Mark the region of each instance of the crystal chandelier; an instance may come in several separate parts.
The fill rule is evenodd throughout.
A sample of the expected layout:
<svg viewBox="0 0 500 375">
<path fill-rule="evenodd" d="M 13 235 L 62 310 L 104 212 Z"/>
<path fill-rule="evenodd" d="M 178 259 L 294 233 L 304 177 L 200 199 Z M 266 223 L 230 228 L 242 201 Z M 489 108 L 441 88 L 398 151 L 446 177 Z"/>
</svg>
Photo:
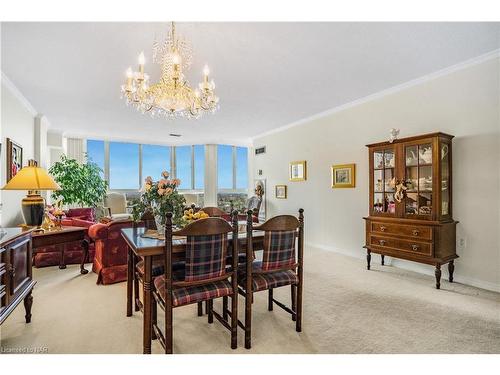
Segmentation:
<svg viewBox="0 0 500 375">
<path fill-rule="evenodd" d="M 192 61 L 192 49 L 190 43 L 176 35 L 175 25 L 173 21 L 168 36 L 161 45 L 155 40 L 153 47 L 153 62 L 161 65 L 161 77 L 159 81 L 153 84 L 149 85 L 149 76 L 144 72 L 145 58 L 143 51 L 139 56 L 139 72 L 133 72 L 130 66 L 126 73 L 126 83 L 121 86 L 122 98 L 126 99 L 127 105 L 131 105 L 144 114 L 149 112 L 152 117 L 162 115 L 168 118 L 186 117 L 191 118 L 198 118 L 203 114 L 208 112 L 213 113 L 218 109 L 219 98 L 215 95 L 215 84 L 213 80 L 209 80 L 209 68 L 205 65 L 203 72 L 203 80 L 196 89 L 191 88 L 183 72 L 190 68 Z"/>
</svg>

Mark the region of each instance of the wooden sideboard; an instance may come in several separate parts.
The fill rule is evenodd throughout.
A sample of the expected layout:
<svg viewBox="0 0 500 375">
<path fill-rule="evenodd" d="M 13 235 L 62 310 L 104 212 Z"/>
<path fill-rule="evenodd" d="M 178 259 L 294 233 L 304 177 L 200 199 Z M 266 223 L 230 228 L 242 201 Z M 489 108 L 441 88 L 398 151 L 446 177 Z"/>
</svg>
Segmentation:
<svg viewBox="0 0 500 375">
<path fill-rule="evenodd" d="M 381 254 L 383 266 L 385 255 L 435 266 L 436 289 L 440 289 L 441 265 L 448 263 L 449 281 L 453 283 L 454 259 L 458 258 L 456 251 L 456 222 L 452 216 L 452 136 L 444 133 L 433 133 L 424 135 L 368 145 L 370 169 L 370 213 L 366 220 L 367 269 L 370 270 L 371 252 Z"/>
<path fill-rule="evenodd" d="M 31 308 L 33 299 L 32 294 L 32 289 L 36 283 L 32 278 L 32 235 L 31 231 L 23 231 L 19 228 L 4 228 L 4 232 L 0 237 L 0 324 L 2 324 L 17 306 L 23 301 L 26 313 L 25 316 L 26 323 L 30 323 L 31 319 Z"/>
</svg>

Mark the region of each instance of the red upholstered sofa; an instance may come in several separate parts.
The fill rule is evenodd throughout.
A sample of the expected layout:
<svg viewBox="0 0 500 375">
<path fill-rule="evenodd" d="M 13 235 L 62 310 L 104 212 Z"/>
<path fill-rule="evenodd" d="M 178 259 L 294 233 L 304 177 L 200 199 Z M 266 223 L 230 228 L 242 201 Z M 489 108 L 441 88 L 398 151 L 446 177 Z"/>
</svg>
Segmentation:
<svg viewBox="0 0 500 375">
<path fill-rule="evenodd" d="M 88 228 L 95 223 L 94 208 L 77 208 L 75 209 L 69 209 L 66 213 L 65 217 L 62 221 L 62 226 L 75 226 Z M 61 252 L 54 245 L 37 248 L 36 253 L 33 257 L 33 264 L 36 268 L 59 265 L 60 263 Z M 83 254 L 82 244 L 80 240 L 73 242 L 65 243 L 64 256 L 64 264 L 80 264 Z M 94 244 L 90 240 L 89 253 L 89 261 L 92 262 L 94 258 L 95 254 Z M 48 211 L 49 215 L 51 215 L 51 206 Z M 55 221 L 55 216 L 51 218 Z"/>
<path fill-rule="evenodd" d="M 93 225 L 89 228 L 89 236 L 95 243 L 95 256 L 93 264 L 93 272 L 98 273 L 97 284 L 111 284 L 127 280 L 127 259 L 128 247 L 121 234 L 121 228 L 133 227 L 133 222 L 129 220 L 119 220 L 117 221 L 112 221 L 106 224 L 100 223 Z"/>
</svg>

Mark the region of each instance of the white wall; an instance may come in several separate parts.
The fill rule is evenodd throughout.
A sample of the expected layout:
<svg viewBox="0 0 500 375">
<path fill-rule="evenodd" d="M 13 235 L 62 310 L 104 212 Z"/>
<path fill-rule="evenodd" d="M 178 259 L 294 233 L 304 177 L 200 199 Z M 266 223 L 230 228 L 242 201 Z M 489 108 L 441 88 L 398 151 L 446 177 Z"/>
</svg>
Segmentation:
<svg viewBox="0 0 500 375">
<path fill-rule="evenodd" d="M 306 244 L 355 256 L 364 257 L 364 222 L 361 217 L 368 215 L 368 153 L 365 144 L 388 139 L 390 127 L 400 128 L 402 137 L 441 131 L 455 135 L 453 146 L 453 205 L 454 219 L 461 221 L 457 228 L 457 238 L 466 238 L 466 248 L 457 250 L 460 257 L 456 262 L 455 279 L 460 282 L 500 291 L 499 279 L 500 267 L 500 221 L 500 174 L 499 61 L 498 56 L 431 79 L 423 80 L 417 84 L 330 114 L 254 140 L 254 147 L 266 146 L 266 154 L 255 156 L 254 171 L 262 169 L 268 185 L 268 210 L 271 216 L 280 213 L 296 213 L 301 206 L 305 211 Z M 356 163 L 356 189 L 330 189 L 330 165 Z M 306 182 L 288 182 L 288 164 L 294 160 L 307 160 L 308 177 Z M 396 260 L 393 265 L 412 268 L 428 273 L 433 273 L 432 267 Z M 275 184 L 288 184 L 288 200 L 274 199 Z"/>
<path fill-rule="evenodd" d="M 34 158 L 35 147 L 34 136 L 34 131 L 35 115 L 33 111 L 25 101 L 20 98 L 19 94 L 6 79 L 3 75 L 1 87 L 2 92 L 1 99 L 1 128 L 2 150 L 0 164 L 0 185 L 4 186 L 6 182 L 6 138 L 9 138 L 22 146 L 23 150 L 23 165 L 27 165 L 28 159 Z M 1 225 L 4 227 L 16 226 L 24 222 L 21 213 L 21 200 L 26 195 L 27 191 L 3 191 L 1 196 L 3 205 L 1 219 Z"/>
</svg>

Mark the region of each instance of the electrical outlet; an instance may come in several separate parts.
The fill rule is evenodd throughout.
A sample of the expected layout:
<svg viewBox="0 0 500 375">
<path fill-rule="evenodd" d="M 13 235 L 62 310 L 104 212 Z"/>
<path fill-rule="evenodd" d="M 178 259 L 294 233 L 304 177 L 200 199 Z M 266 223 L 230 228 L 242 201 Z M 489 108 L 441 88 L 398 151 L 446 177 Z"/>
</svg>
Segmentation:
<svg viewBox="0 0 500 375">
<path fill-rule="evenodd" d="M 459 238 L 457 242 L 457 246 L 460 250 L 464 250 L 465 249 L 467 245 L 467 241 L 466 238 Z"/>
</svg>

